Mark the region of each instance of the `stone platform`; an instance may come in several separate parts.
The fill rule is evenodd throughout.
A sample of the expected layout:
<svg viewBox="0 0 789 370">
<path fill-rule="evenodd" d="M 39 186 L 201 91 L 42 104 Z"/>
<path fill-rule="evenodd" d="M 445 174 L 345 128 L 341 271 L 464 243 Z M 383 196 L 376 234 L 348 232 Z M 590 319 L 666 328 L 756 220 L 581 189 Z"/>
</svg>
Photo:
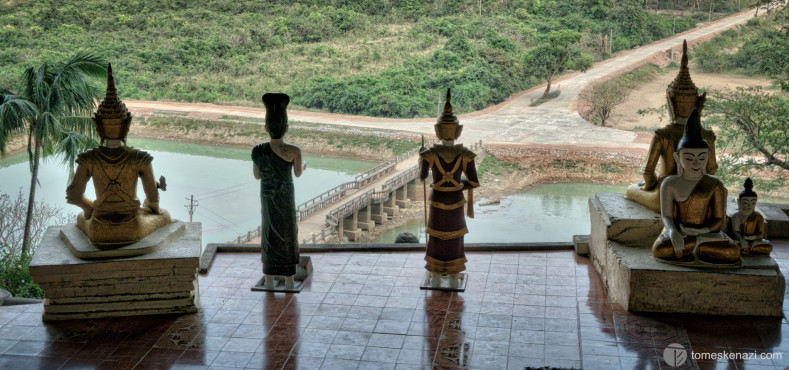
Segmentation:
<svg viewBox="0 0 789 370">
<path fill-rule="evenodd" d="M 198 300 L 197 272 L 201 246 L 201 223 L 183 223 L 184 228 L 174 228 L 174 234 L 165 238 L 168 242 L 157 246 L 148 254 L 125 258 L 108 258 L 100 260 L 84 260 L 74 256 L 60 234 L 72 225 L 48 227 L 29 267 L 32 278 L 45 292 L 43 320 L 47 321 L 160 314 L 198 312 Z"/>
<path fill-rule="evenodd" d="M 591 217 L 591 234 L 589 244 L 589 256 L 607 288 L 610 300 L 633 312 L 652 312 L 721 315 L 781 316 L 785 285 L 784 277 L 775 261 L 770 257 L 743 257 L 743 267 L 739 269 L 719 270 L 701 269 L 671 265 L 655 260 L 651 255 L 651 246 L 662 229 L 662 224 L 657 214 L 633 202 L 624 199 L 620 193 L 598 193 L 589 201 Z"/>
</svg>

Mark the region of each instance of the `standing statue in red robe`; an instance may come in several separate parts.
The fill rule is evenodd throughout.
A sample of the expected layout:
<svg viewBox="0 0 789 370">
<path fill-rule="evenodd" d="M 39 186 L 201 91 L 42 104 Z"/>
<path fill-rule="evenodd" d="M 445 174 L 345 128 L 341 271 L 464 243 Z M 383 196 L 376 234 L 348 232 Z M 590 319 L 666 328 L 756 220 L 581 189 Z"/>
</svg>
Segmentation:
<svg viewBox="0 0 789 370">
<path fill-rule="evenodd" d="M 425 286 L 440 287 L 442 274 L 448 276 L 450 288 L 457 288 L 459 273 L 465 270 L 464 235 L 468 233 L 464 213 L 464 205 L 466 205 L 467 215 L 473 218 L 473 189 L 479 186 L 474 159 L 476 155 L 461 144 L 455 145 L 455 141 L 461 134 L 462 128 L 453 112 L 450 101 L 451 95 L 448 89 L 446 96 L 446 101 L 443 112 L 435 126 L 435 133 L 442 143 L 431 148 L 420 148 L 420 178 L 423 182 L 432 170 L 432 180 L 430 196 L 427 202 L 430 210 L 426 230 L 427 236 L 426 267 L 428 274 Z M 469 191 L 468 203 L 463 194 L 464 189 Z"/>
</svg>

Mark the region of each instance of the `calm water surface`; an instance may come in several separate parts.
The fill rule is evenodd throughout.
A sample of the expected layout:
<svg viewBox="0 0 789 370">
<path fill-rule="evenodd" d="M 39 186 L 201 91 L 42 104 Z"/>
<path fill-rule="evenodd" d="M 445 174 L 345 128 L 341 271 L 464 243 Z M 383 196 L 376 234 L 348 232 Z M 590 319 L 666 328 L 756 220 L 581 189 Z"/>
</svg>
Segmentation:
<svg viewBox="0 0 789 370">
<path fill-rule="evenodd" d="M 573 235 L 590 234 L 590 217 L 587 199 L 597 192 L 617 192 L 624 193 L 626 187 L 620 186 L 585 184 L 544 184 L 534 187 L 527 192 L 502 197 L 500 204 L 485 206 L 478 205 L 486 199 L 477 200 L 474 210 L 475 218 L 466 220 L 469 233 L 465 237 L 465 242 L 474 243 L 523 242 L 571 242 Z M 393 243 L 397 235 L 402 232 L 410 232 L 418 236 L 421 242 L 425 242 L 424 220 L 420 219 L 412 221 L 401 227 L 385 232 L 376 239 L 373 243 Z"/>
<path fill-rule="evenodd" d="M 243 149 L 139 139 L 129 139 L 129 145 L 149 152 L 154 158 L 153 165 L 156 178 L 163 174 L 166 178 L 167 191 L 160 193 L 160 206 L 168 210 L 174 219 L 189 221 L 189 216 L 185 206 L 187 197 L 194 195 L 199 204 L 192 219 L 203 223 L 203 244 L 227 242 L 260 225 L 259 181 L 252 176 L 251 148 Z M 377 163 L 352 159 L 314 156 L 304 156 L 309 168 L 298 178 L 294 178 L 297 204 L 305 201 L 339 184 L 353 180 L 355 175 L 377 165 Z M 43 160 L 39 175 L 40 186 L 37 191 L 36 200 L 59 206 L 67 212 L 76 214 L 81 211 L 78 207 L 65 203 L 65 191 L 68 180 L 68 169 L 56 157 Z M 26 197 L 29 189 L 30 177 L 27 153 L 0 160 L 0 191 L 14 195 L 21 188 Z M 86 192 L 87 198 L 96 199 L 92 183 Z M 143 187 L 138 183 L 137 198 L 144 199 Z"/>
</svg>

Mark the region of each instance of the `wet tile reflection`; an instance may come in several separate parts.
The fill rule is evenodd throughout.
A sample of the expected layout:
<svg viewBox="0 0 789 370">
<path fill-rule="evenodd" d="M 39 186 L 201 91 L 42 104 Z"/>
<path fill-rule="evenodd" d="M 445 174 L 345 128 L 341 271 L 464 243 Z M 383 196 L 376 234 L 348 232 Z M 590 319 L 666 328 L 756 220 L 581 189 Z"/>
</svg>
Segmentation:
<svg viewBox="0 0 789 370">
<path fill-rule="evenodd" d="M 516 253 L 468 253 L 469 286 L 464 293 L 418 290 L 423 268 L 422 253 L 331 253 L 311 255 L 316 272 L 300 294 L 249 292 L 249 287 L 257 281 L 260 261 L 258 254 L 219 254 L 211 272 L 200 276 L 201 312 L 180 316 L 156 316 L 74 321 L 44 324 L 40 320 L 42 305 L 0 307 L 0 368 L 211 368 L 288 369 L 293 368 L 380 369 L 411 368 L 513 368 L 540 367 L 622 369 L 662 369 L 668 366 L 662 355 L 669 345 L 677 344 L 699 353 L 741 352 L 757 354 L 756 358 L 725 361 L 689 358 L 680 368 L 783 369 L 789 365 L 789 322 L 780 318 L 735 318 L 632 314 L 609 302 L 605 287 L 590 261 L 569 251 Z M 775 253 L 780 266 L 789 266 L 789 241 L 775 241 Z M 763 359 L 758 353 L 786 353 L 786 358 Z"/>
</svg>

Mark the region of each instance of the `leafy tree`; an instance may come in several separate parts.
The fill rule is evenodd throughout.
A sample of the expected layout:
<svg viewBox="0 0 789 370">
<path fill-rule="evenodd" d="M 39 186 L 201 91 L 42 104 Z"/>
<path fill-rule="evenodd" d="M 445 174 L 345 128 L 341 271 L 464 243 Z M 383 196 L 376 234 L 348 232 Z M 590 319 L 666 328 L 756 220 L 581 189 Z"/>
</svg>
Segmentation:
<svg viewBox="0 0 789 370">
<path fill-rule="evenodd" d="M 735 91 L 731 90 L 712 91 L 712 98 L 708 101 L 705 111 L 709 118 L 707 123 L 718 128 L 719 144 L 724 154 L 719 161 L 721 170 L 717 174 L 722 177 L 739 181 L 751 171 L 776 171 L 779 175 L 772 181 L 764 185 L 770 189 L 785 184 L 789 168 L 789 96 L 782 94 L 772 95 L 762 92 L 760 88 L 739 88 Z"/>
<path fill-rule="evenodd" d="M 0 102 L 0 153 L 4 153 L 6 141 L 18 133 L 27 132 L 28 144 L 27 148 L 31 169 L 31 184 L 23 234 L 22 255 L 29 255 L 31 244 L 31 228 L 34 217 L 35 196 L 38 172 L 41 155 L 65 151 L 67 159 L 73 159 L 77 152 L 82 149 L 81 144 L 89 144 L 84 135 L 93 133 L 92 122 L 88 115 L 94 107 L 100 91 L 89 83 L 88 76 L 106 76 L 106 63 L 104 59 L 89 53 L 78 53 L 64 61 L 52 64 L 45 62 L 37 67 L 30 66 L 23 72 L 21 94 L 5 94 Z"/>
<path fill-rule="evenodd" d="M 782 90 L 789 91 L 789 27 L 785 26 L 781 30 L 771 30 L 762 35 L 760 39 L 752 44 L 744 46 L 740 54 L 747 57 L 749 63 L 760 72 L 769 76 L 781 86 Z"/>
<path fill-rule="evenodd" d="M 528 51 L 525 56 L 524 65 L 530 75 L 542 77 L 548 83 L 541 99 L 547 99 L 550 92 L 552 81 L 556 75 L 561 73 L 569 68 L 585 71 L 592 66 L 593 59 L 581 53 L 577 45 L 581 38 L 581 33 L 566 29 L 549 32 L 545 38 L 544 42 Z"/>
<path fill-rule="evenodd" d="M 623 79 L 613 79 L 604 82 L 596 83 L 585 89 L 579 94 L 579 98 L 583 106 L 583 114 L 587 120 L 595 121 L 599 120 L 601 126 L 605 127 L 608 119 L 616 106 L 622 104 L 629 97 L 630 84 Z"/>
</svg>

